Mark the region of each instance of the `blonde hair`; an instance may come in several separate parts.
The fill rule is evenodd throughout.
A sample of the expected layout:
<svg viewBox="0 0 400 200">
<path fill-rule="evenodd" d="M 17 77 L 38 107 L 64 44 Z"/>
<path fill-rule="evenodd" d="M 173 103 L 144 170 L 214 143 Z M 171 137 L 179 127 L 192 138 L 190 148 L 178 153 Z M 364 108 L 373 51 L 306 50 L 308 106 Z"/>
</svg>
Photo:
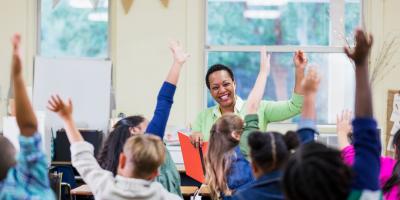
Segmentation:
<svg viewBox="0 0 400 200">
<path fill-rule="evenodd" d="M 123 151 L 127 158 L 127 162 L 130 162 L 133 166 L 133 173 L 135 177 L 140 178 L 145 178 L 153 173 L 164 163 L 165 157 L 165 147 L 163 143 L 159 137 L 153 135 L 147 134 L 141 135 L 133 136 L 127 140 L 124 146 Z"/>
<path fill-rule="evenodd" d="M 209 145 L 207 154 L 206 159 L 206 181 L 210 189 L 211 195 L 213 199 L 220 199 L 220 193 L 222 192 L 226 195 L 231 195 L 232 191 L 228 188 L 226 177 L 229 171 L 231 164 L 232 157 L 235 156 L 234 148 L 239 144 L 238 140 L 232 137 L 232 131 L 241 134 L 243 131 L 244 123 L 242 119 L 238 116 L 233 114 L 226 114 L 217 120 L 215 124 L 212 127 L 210 133 Z"/>
</svg>

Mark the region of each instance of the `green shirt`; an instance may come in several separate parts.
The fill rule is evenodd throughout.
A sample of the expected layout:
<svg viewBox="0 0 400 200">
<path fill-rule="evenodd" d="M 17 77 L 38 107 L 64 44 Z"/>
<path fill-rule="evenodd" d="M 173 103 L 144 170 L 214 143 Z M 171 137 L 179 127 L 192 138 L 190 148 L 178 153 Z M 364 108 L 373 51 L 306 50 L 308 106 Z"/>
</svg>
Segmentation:
<svg viewBox="0 0 400 200">
<path fill-rule="evenodd" d="M 303 96 L 293 93 L 291 99 L 286 101 L 261 101 L 258 111 L 259 127 L 261 131 L 265 131 L 268 123 L 273 122 L 282 121 L 291 118 L 300 113 L 302 108 L 303 102 Z M 192 125 L 192 132 L 202 132 L 204 141 L 209 141 L 210 131 L 212 126 L 221 115 L 221 113 L 218 105 L 211 107 L 199 113 L 195 121 Z M 246 114 L 246 102 L 237 96 L 236 99 L 235 110 L 235 114 L 237 114 L 243 118 Z"/>
<path fill-rule="evenodd" d="M 248 143 L 248 138 L 250 134 L 254 131 L 258 131 L 259 129 L 259 124 L 258 115 L 256 114 L 249 114 L 251 115 L 246 115 L 244 120 L 245 122 L 245 124 L 243 132 L 241 136 L 239 145 L 241 151 L 248 161 L 249 159 L 249 152 L 250 151 Z"/>
</svg>

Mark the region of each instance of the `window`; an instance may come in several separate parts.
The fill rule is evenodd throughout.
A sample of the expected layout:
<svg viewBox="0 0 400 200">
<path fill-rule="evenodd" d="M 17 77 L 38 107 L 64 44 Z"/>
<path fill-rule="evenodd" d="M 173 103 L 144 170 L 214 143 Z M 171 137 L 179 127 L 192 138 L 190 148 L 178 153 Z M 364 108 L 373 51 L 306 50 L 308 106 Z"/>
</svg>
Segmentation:
<svg viewBox="0 0 400 200">
<path fill-rule="evenodd" d="M 64 0 L 59 2 L 58 5 L 53 8 L 53 0 L 40 0 L 39 3 L 40 8 L 39 23 L 40 24 L 38 49 L 39 55 L 47 57 L 78 57 L 101 58 L 109 58 L 109 22 L 108 0 L 99 0 L 98 7 L 94 9 L 91 0 Z"/>
<path fill-rule="evenodd" d="M 266 44 L 271 55 L 271 72 L 268 80 L 264 100 L 286 100 L 291 97 L 294 86 L 294 66 L 292 61 L 293 51 L 300 49 L 306 51 L 309 58 L 309 64 L 317 67 L 323 78 L 318 95 L 317 107 L 318 117 L 318 123 L 323 124 L 335 123 L 336 114 L 344 108 L 353 108 L 354 102 L 354 71 L 351 63 L 342 50 L 342 45 L 351 45 L 353 41 L 352 37 L 354 28 L 360 25 L 361 0 L 208 0 L 206 6 L 207 14 L 206 27 L 207 31 L 206 40 L 206 62 L 208 67 L 217 63 L 228 65 L 233 69 L 237 83 L 237 94 L 245 100 L 254 83 L 259 69 L 259 47 Z M 207 105 L 211 106 L 215 104 L 210 94 L 207 95 Z"/>
</svg>

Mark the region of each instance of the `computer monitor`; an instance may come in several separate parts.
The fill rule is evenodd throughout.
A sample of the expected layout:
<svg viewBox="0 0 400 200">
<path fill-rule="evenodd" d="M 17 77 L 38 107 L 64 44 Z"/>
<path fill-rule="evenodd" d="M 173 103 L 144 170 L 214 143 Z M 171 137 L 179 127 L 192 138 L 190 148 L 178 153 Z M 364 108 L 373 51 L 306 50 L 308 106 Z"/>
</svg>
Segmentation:
<svg viewBox="0 0 400 200">
<path fill-rule="evenodd" d="M 70 143 L 67 137 L 66 133 L 64 129 L 61 129 L 56 132 L 56 136 L 53 142 L 54 144 L 54 156 L 53 161 L 68 162 L 72 161 L 71 160 Z M 103 137 L 103 133 L 102 131 L 94 130 L 80 130 L 80 132 L 85 141 L 91 143 L 94 147 L 94 154 L 96 158 L 98 154 L 102 145 Z"/>
</svg>

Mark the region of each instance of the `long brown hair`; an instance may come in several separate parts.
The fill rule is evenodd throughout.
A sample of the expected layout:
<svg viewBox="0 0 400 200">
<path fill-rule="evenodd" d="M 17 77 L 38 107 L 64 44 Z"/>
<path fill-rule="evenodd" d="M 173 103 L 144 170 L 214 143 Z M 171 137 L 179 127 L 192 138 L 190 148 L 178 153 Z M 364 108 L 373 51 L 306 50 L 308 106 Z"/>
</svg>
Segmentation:
<svg viewBox="0 0 400 200">
<path fill-rule="evenodd" d="M 238 140 L 232 137 L 232 133 L 235 132 L 241 134 L 243 130 L 244 123 L 242 119 L 238 116 L 233 114 L 226 114 L 217 120 L 215 124 L 212 127 L 210 133 L 209 145 L 207 154 L 206 159 L 206 181 L 210 189 L 211 195 L 214 200 L 220 198 L 220 193 L 222 192 L 227 195 L 231 195 L 231 190 L 228 188 L 226 176 L 230 168 L 232 158 L 235 154 L 234 148 L 239 144 Z"/>
</svg>

